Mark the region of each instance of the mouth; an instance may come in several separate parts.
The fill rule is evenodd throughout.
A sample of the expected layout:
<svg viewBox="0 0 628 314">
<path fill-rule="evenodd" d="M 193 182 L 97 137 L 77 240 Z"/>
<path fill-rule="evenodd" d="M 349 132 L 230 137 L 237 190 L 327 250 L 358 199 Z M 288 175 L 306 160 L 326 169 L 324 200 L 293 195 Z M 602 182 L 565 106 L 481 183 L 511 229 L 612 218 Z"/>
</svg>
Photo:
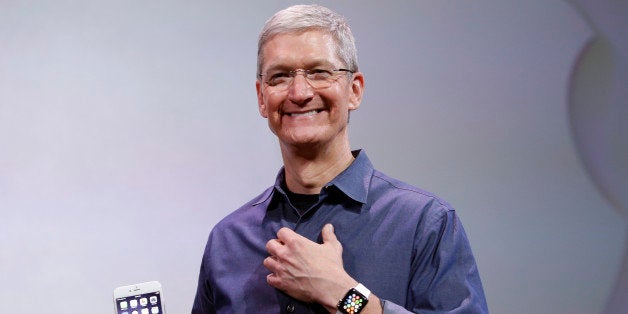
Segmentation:
<svg viewBox="0 0 628 314">
<path fill-rule="evenodd" d="M 296 117 L 311 116 L 321 112 L 323 110 L 318 109 L 314 109 L 306 112 L 292 113 L 284 113 L 288 116 L 292 117 Z"/>
</svg>

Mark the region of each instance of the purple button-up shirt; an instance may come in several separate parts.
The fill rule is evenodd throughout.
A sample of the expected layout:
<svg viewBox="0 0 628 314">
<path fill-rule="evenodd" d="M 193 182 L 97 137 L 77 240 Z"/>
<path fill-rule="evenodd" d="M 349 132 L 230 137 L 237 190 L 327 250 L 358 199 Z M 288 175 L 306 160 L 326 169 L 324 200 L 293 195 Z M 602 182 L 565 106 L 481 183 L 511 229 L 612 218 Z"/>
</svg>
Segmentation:
<svg viewBox="0 0 628 314">
<path fill-rule="evenodd" d="M 320 305 L 301 302 L 269 286 L 265 280 L 269 272 L 261 263 L 268 255 L 265 248 L 266 242 L 276 237 L 276 231 L 285 226 L 315 242 L 322 243 L 320 234 L 325 223 L 333 224 L 336 235 L 343 247 L 344 269 L 381 299 L 384 313 L 488 313 L 484 294 L 477 268 L 469 243 L 459 219 L 451 206 L 432 194 L 387 176 L 375 170 L 364 152 L 355 151 L 356 158 L 352 164 L 323 188 L 318 202 L 301 215 L 291 204 L 286 195 L 283 169 L 279 172 L 275 185 L 219 222 L 210 233 L 201 265 L 197 292 L 192 311 L 193 314 L 219 313 L 327 313 Z"/>
</svg>

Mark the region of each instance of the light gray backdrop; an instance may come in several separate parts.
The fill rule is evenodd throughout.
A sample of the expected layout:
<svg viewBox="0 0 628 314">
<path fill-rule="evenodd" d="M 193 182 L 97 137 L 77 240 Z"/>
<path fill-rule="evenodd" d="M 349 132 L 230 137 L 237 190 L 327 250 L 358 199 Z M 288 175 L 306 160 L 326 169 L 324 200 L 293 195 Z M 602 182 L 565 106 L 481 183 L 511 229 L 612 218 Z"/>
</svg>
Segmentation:
<svg viewBox="0 0 628 314">
<path fill-rule="evenodd" d="M 6 1 L 0 3 L 0 313 L 112 313 L 111 289 L 120 285 L 158 279 L 163 284 L 168 313 L 188 313 L 193 299 L 200 260 L 208 233 L 218 220 L 269 186 L 281 164 L 278 145 L 257 111 L 254 85 L 257 35 L 268 16 L 294 2 L 231 1 L 224 3 L 205 1 Z M 361 70 L 366 74 L 365 98 L 360 109 L 351 116 L 351 139 L 353 148 L 364 148 L 378 169 L 438 194 L 454 204 L 468 232 L 479 266 L 492 313 L 602 313 L 612 292 L 626 289 L 627 278 L 618 282 L 626 240 L 626 142 L 625 111 L 626 55 L 626 1 L 517 1 L 483 0 L 479 1 L 320 1 L 348 17 L 357 40 Z M 618 313 L 627 306 L 617 297 L 607 311 Z"/>
</svg>

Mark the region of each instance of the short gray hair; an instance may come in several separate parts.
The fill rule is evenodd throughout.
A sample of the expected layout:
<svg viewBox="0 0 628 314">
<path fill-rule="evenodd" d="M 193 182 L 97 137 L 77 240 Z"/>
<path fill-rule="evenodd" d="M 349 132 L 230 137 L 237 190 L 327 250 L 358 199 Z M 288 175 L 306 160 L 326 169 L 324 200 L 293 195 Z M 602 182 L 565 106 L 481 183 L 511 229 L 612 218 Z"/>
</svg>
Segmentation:
<svg viewBox="0 0 628 314">
<path fill-rule="evenodd" d="M 265 44 L 275 36 L 280 34 L 295 33 L 301 33 L 312 30 L 322 31 L 331 34 L 335 41 L 337 53 L 339 58 L 350 71 L 358 71 L 357 51 L 354 38 L 347 21 L 345 17 L 325 7 L 318 5 L 294 5 L 278 12 L 273 15 L 266 23 L 260 34 L 258 44 L 257 73 L 259 76 L 263 62 L 263 55 L 262 50 Z"/>
</svg>

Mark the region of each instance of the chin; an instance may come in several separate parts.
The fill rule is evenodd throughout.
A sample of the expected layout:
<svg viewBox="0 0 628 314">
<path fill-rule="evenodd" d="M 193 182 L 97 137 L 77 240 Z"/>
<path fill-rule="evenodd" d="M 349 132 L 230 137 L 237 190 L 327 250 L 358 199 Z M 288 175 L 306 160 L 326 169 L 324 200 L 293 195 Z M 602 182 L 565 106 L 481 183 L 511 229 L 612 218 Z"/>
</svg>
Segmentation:
<svg viewBox="0 0 628 314">
<path fill-rule="evenodd" d="M 290 136 L 279 140 L 285 145 L 294 147 L 305 148 L 310 147 L 318 145 L 321 141 L 320 137 L 316 136 Z"/>
</svg>

